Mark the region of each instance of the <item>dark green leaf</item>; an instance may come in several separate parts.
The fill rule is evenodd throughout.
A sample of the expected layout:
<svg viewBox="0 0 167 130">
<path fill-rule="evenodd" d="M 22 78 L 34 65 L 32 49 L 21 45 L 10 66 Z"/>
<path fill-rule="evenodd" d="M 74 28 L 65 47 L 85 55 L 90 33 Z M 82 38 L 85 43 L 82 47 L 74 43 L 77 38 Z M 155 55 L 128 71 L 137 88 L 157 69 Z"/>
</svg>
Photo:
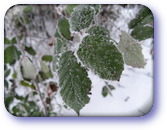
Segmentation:
<svg viewBox="0 0 167 130">
<path fill-rule="evenodd" d="M 29 88 L 35 89 L 35 86 L 34 85 L 23 80 L 22 81 L 21 79 L 20 84 L 26 87 L 31 87 Z"/>
<path fill-rule="evenodd" d="M 108 89 L 105 85 L 102 89 L 102 93 L 103 97 L 106 97 L 108 94 Z"/>
<path fill-rule="evenodd" d="M 137 27 L 137 26 L 141 26 L 147 24 L 149 24 L 153 22 L 153 17 L 152 13 L 150 9 L 144 6 L 142 9 L 141 7 L 141 9 L 137 15 L 136 14 L 136 18 L 132 19 L 129 24 L 129 28 L 131 29 Z"/>
<path fill-rule="evenodd" d="M 10 69 L 9 69 L 5 71 L 4 78 L 7 78 L 8 77 L 10 73 Z"/>
<path fill-rule="evenodd" d="M 9 85 L 7 80 L 5 78 L 4 82 L 4 86 L 8 88 Z"/>
<path fill-rule="evenodd" d="M 143 27 L 139 27 L 133 28 L 135 29 L 131 32 L 131 36 L 136 39 L 140 41 L 143 40 L 150 38 L 152 38 L 154 34 L 154 28 L 153 27 L 145 26 Z"/>
<path fill-rule="evenodd" d="M 26 13 L 31 13 L 33 8 L 31 5 L 28 5 L 28 6 L 24 8 L 23 12 Z"/>
<path fill-rule="evenodd" d="M 51 71 L 49 69 L 49 72 L 44 72 L 40 71 L 39 74 L 43 80 L 50 79 L 48 78 L 53 78 L 53 75 Z"/>
<path fill-rule="evenodd" d="M 68 51 L 64 53 L 63 53 L 61 57 L 59 62 L 59 66 L 60 66 L 58 71 L 59 81 L 59 85 L 61 89 L 60 93 L 62 97 L 62 98 L 66 104 L 67 105 L 78 113 L 89 101 L 90 100 L 88 96 L 88 94 L 91 88 L 91 82 L 89 78 L 85 68 L 81 67 L 81 66 L 77 61 L 76 57 L 74 56 L 73 52 L 69 51 Z"/>
<path fill-rule="evenodd" d="M 79 48 L 78 52 L 77 52 L 79 57 L 84 64 L 89 68 L 93 70 L 95 74 L 97 74 L 102 78 L 104 79 L 119 80 L 123 70 L 124 70 L 124 64 L 123 60 L 122 55 L 115 46 L 112 41 L 107 37 L 95 35 L 89 35 L 91 36 L 87 36 L 83 39 L 82 43 Z"/>
<path fill-rule="evenodd" d="M 26 51 L 31 55 L 35 56 L 36 54 L 35 50 L 31 47 L 26 46 L 25 48 L 25 52 Z"/>
<path fill-rule="evenodd" d="M 95 11 L 96 12 L 94 8 L 91 7 L 93 6 L 87 5 L 80 5 L 76 6 L 75 10 L 72 12 L 70 20 L 70 26 L 73 31 L 80 31 L 82 29 L 89 27 L 93 20 L 95 15 Z"/>
<path fill-rule="evenodd" d="M 19 59 L 21 54 L 21 52 L 17 50 L 18 49 L 14 46 L 9 46 L 11 47 L 7 47 L 4 52 L 4 62 L 7 63 L 11 64 L 15 63 L 15 61 Z"/>
<path fill-rule="evenodd" d="M 53 57 L 50 55 L 44 55 L 42 58 L 42 60 L 48 62 L 52 62 Z"/>
<path fill-rule="evenodd" d="M 5 45 L 6 44 L 10 44 L 10 40 L 9 39 L 5 37 L 4 40 Z"/>
<path fill-rule="evenodd" d="M 76 6 L 78 6 L 78 4 L 70 4 L 66 6 L 65 11 L 68 16 L 70 16 L 70 15 L 73 11 Z"/>
<path fill-rule="evenodd" d="M 12 44 L 16 44 L 17 42 L 16 38 L 14 36 L 11 41 Z"/>
<path fill-rule="evenodd" d="M 8 110 L 11 103 L 13 102 L 14 98 L 13 96 L 8 96 L 7 98 L 6 96 L 4 103 L 5 101 L 5 106 L 7 110 Z"/>
<path fill-rule="evenodd" d="M 113 85 L 112 85 L 108 85 L 108 87 L 111 91 L 116 89 L 115 88 Z"/>
<path fill-rule="evenodd" d="M 91 35 L 100 35 L 104 36 L 109 37 L 109 33 L 110 34 L 108 30 L 106 28 L 99 26 L 92 26 L 87 32 Z"/>
<path fill-rule="evenodd" d="M 59 18 L 58 25 L 59 31 L 63 37 L 69 40 L 73 40 L 72 39 L 70 31 L 70 26 L 68 20 L 64 18 L 60 19 Z"/>
<path fill-rule="evenodd" d="M 124 60 L 126 64 L 131 66 L 133 67 L 140 68 L 144 68 L 145 64 L 146 64 L 144 58 L 143 53 L 142 55 L 142 50 L 141 45 L 136 42 L 132 37 L 125 32 L 122 32 L 121 38 L 119 43 L 118 46 L 119 50 L 123 53 Z"/>
</svg>

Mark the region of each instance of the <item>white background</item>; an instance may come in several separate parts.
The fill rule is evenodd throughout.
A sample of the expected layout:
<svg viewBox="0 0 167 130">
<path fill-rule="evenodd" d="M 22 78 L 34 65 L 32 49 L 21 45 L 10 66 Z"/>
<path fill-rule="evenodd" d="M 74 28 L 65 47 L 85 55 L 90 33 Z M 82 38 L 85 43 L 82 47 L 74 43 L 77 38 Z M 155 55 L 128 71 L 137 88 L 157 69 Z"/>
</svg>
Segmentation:
<svg viewBox="0 0 167 130">
<path fill-rule="evenodd" d="M 0 48 L 0 60 L 1 58 L 0 67 L 0 74 L 1 78 L 0 79 L 1 83 L 0 96 L 1 96 L 0 101 L 0 129 L 19 130 L 34 130 L 38 129 L 42 130 L 57 129 L 98 129 L 112 129 L 123 130 L 121 129 L 128 130 L 134 129 L 136 130 L 140 129 L 145 130 L 152 130 L 160 128 L 167 128 L 166 122 L 167 114 L 167 95 L 166 93 L 167 91 L 165 74 L 167 73 L 167 70 L 165 69 L 166 65 L 165 59 L 167 55 L 166 46 L 167 43 L 165 43 L 167 35 L 167 27 L 166 29 L 167 22 L 167 18 L 166 11 L 167 13 L 166 3 L 161 0 L 148 1 L 142 0 L 128 0 L 121 2 L 124 0 L 93 0 L 88 3 L 101 4 L 142 4 L 148 6 L 153 12 L 155 20 L 155 49 L 154 47 L 155 53 L 155 61 L 154 82 L 154 91 L 155 97 L 154 106 L 151 112 L 147 115 L 143 117 L 84 117 L 70 117 L 40 118 L 22 118 L 14 117 L 7 112 L 4 106 L 3 77 L 4 76 L 3 63 L 4 56 L 3 54 L 4 50 L 3 46 L 4 30 L 4 16 L 7 9 L 13 5 L 18 4 L 59 4 L 66 3 L 64 4 L 71 3 L 69 4 L 76 3 L 85 3 L 85 1 L 77 0 L 71 0 L 67 3 L 65 0 L 61 0 L 61 2 L 53 0 L 36 0 L 36 2 L 29 0 L 23 0 L 25 1 L 17 0 L 13 1 L 9 0 L 4 0 L 6 1 L 1 1 L 0 14 L 0 29 L 1 27 L 0 34 L 0 41 L 1 39 Z"/>
</svg>

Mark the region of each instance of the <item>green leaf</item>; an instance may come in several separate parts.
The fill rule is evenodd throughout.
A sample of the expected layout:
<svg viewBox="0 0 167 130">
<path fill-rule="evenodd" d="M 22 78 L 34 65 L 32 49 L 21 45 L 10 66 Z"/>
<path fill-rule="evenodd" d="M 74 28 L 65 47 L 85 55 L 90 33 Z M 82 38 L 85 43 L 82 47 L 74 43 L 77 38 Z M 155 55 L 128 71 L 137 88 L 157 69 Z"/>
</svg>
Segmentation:
<svg viewBox="0 0 167 130">
<path fill-rule="evenodd" d="M 14 98 L 13 96 L 8 96 L 7 98 L 6 96 L 4 103 L 5 101 L 5 106 L 7 110 L 8 110 L 11 103 L 13 102 Z"/>
<path fill-rule="evenodd" d="M 58 25 L 59 31 L 63 37 L 69 40 L 73 40 L 72 39 L 70 31 L 70 26 L 68 20 L 64 18 L 60 19 L 59 18 Z"/>
<path fill-rule="evenodd" d="M 42 60 L 48 62 L 52 62 L 53 58 L 51 55 L 44 55 L 42 58 Z"/>
<path fill-rule="evenodd" d="M 28 5 L 28 6 L 24 8 L 23 12 L 26 13 L 31 13 L 33 8 L 32 5 Z"/>
<path fill-rule="evenodd" d="M 37 74 L 37 70 L 35 66 L 33 64 L 31 60 L 27 57 L 23 57 L 22 61 L 21 62 L 21 69 L 22 75 L 24 79 L 34 80 L 35 79 Z"/>
<path fill-rule="evenodd" d="M 95 11 L 96 12 L 94 8 L 91 7 L 93 6 L 87 5 L 78 5 L 72 13 L 71 15 L 70 22 L 70 26 L 73 31 L 80 31 L 82 29 L 89 27 L 93 20 L 95 15 Z"/>
<path fill-rule="evenodd" d="M 59 62 L 59 66 L 60 66 L 58 71 L 59 81 L 59 85 L 61 89 L 60 92 L 61 95 L 63 100 L 66 104 L 67 105 L 78 113 L 89 101 L 90 99 L 88 96 L 88 94 L 91 88 L 91 82 L 89 78 L 85 68 L 81 67 L 80 63 L 78 63 L 76 58 L 73 53 L 74 52 L 68 51 L 64 53 L 63 53 L 61 57 Z"/>
<path fill-rule="evenodd" d="M 40 61 L 41 69 L 41 71 L 45 73 L 49 72 L 49 68 L 44 61 Z"/>
<path fill-rule="evenodd" d="M 102 93 L 103 97 L 106 97 L 108 94 L 108 89 L 105 85 L 102 89 Z"/>
<path fill-rule="evenodd" d="M 137 27 L 131 32 L 131 36 L 136 39 L 140 41 L 143 40 L 153 37 L 154 33 L 154 28 L 153 27 L 145 26 L 143 27 Z"/>
<path fill-rule="evenodd" d="M 92 36 L 87 36 L 83 39 L 82 43 L 79 48 L 78 52 L 77 52 L 80 59 L 87 67 L 93 70 L 95 74 L 98 74 L 101 78 L 105 79 L 114 80 L 119 80 L 123 70 L 124 70 L 124 64 L 123 60 L 122 55 L 115 46 L 110 38 L 102 36 L 96 35 L 90 35 Z"/>
<path fill-rule="evenodd" d="M 8 77 L 10 73 L 10 69 L 9 69 L 5 71 L 4 78 L 7 78 Z"/>
<path fill-rule="evenodd" d="M 17 50 L 18 49 L 14 46 L 9 46 L 11 47 L 7 47 L 4 52 L 4 62 L 7 63 L 11 64 L 15 63 L 15 61 L 19 59 L 21 54 L 21 52 Z"/>
<path fill-rule="evenodd" d="M 53 75 L 51 71 L 49 69 L 49 72 L 46 72 L 40 71 L 39 74 L 43 80 L 46 80 L 50 78 L 53 78 Z"/>
<path fill-rule="evenodd" d="M 14 36 L 11 41 L 12 44 L 16 44 L 17 42 L 16 38 Z"/>
<path fill-rule="evenodd" d="M 64 10 L 67 15 L 70 16 L 70 15 L 73 11 L 76 6 L 78 6 L 78 4 L 70 4 L 66 6 L 65 10 Z"/>
<path fill-rule="evenodd" d="M 4 80 L 4 86 L 8 88 L 9 85 L 7 80 L 5 78 Z"/>
<path fill-rule="evenodd" d="M 118 46 L 118 47 L 123 54 L 124 60 L 127 65 L 138 68 L 144 68 L 145 64 L 146 64 L 144 58 L 143 53 L 142 55 L 142 50 L 141 45 L 136 42 L 132 37 L 125 32 L 122 32 L 121 38 L 119 43 Z"/>
<path fill-rule="evenodd" d="M 58 30 L 57 30 L 55 34 L 56 39 L 55 46 L 55 51 L 54 49 L 55 54 L 58 54 L 64 52 L 66 49 L 67 51 L 67 40 L 62 36 Z"/>
<path fill-rule="evenodd" d="M 129 27 L 130 29 L 135 28 L 135 27 L 144 25 L 149 24 L 153 22 L 153 15 L 150 9 L 144 6 L 142 9 L 141 7 L 141 9 L 136 16 L 136 18 L 132 19 L 129 24 Z"/>
<path fill-rule="evenodd" d="M 104 36 L 109 37 L 110 33 L 106 28 L 99 26 L 92 26 L 87 32 L 91 35 L 100 35 Z"/>
<path fill-rule="evenodd" d="M 31 47 L 26 46 L 25 48 L 25 52 L 26 51 L 31 55 L 35 56 L 36 54 L 35 50 Z"/>
<path fill-rule="evenodd" d="M 4 40 L 5 45 L 6 44 L 10 44 L 10 40 L 9 39 L 5 37 Z"/>
<path fill-rule="evenodd" d="M 12 76 L 14 80 L 15 79 L 17 78 L 17 72 L 15 70 Z"/>
<path fill-rule="evenodd" d="M 20 84 L 26 87 L 31 87 L 29 88 L 35 89 L 35 86 L 34 85 L 23 80 L 22 81 L 21 79 Z"/>
</svg>

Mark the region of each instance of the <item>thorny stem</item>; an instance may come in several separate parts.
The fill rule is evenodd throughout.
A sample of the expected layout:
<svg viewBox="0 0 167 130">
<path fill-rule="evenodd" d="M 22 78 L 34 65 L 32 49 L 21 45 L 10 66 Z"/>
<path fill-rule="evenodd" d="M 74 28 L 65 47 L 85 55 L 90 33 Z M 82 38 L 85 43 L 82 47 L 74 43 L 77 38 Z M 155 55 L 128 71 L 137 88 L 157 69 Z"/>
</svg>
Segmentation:
<svg viewBox="0 0 167 130">
<path fill-rule="evenodd" d="M 37 81 L 35 79 L 34 83 L 36 84 L 36 88 L 39 94 L 40 99 L 43 105 L 44 109 L 45 116 L 48 116 L 47 107 L 47 106 L 44 101 L 42 97 L 42 94 L 38 85 Z"/>
</svg>

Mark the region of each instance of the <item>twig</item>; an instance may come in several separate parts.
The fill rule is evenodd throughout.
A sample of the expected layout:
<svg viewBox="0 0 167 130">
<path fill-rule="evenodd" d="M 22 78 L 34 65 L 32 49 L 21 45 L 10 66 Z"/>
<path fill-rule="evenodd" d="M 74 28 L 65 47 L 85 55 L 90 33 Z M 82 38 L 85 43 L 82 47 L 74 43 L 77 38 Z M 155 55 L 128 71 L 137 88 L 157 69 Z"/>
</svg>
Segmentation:
<svg viewBox="0 0 167 130">
<path fill-rule="evenodd" d="M 40 89 L 36 80 L 33 82 L 36 84 L 36 88 L 39 94 L 39 96 L 44 108 L 45 116 L 48 116 L 47 107 L 47 106 L 44 101 L 42 97 L 42 95 Z"/>
</svg>

